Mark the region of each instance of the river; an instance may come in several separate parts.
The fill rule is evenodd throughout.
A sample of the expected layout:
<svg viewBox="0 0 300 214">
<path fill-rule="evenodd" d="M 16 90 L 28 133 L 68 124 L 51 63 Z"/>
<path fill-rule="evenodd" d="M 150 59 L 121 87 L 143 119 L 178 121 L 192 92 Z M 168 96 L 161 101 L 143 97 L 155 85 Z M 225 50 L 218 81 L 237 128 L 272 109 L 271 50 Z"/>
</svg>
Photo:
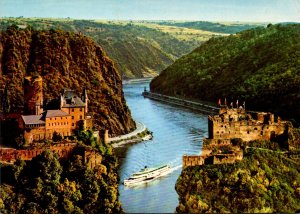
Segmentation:
<svg viewBox="0 0 300 214">
<path fill-rule="evenodd" d="M 141 94 L 145 87 L 149 88 L 149 82 L 138 82 L 134 83 L 123 84 L 123 89 L 127 103 L 135 120 L 144 123 L 149 130 L 153 132 L 153 138 L 152 140 L 130 145 L 116 149 L 116 153 L 120 160 L 120 170 L 119 168 L 120 182 L 119 186 L 120 198 L 124 211 L 129 213 L 133 213 L 137 212 L 142 213 L 156 212 L 163 213 L 174 213 L 175 209 L 178 204 L 178 196 L 175 190 L 175 183 L 181 172 L 182 166 L 182 156 L 185 154 L 200 154 L 202 146 L 202 138 L 208 136 L 207 121 L 207 116 L 184 108 L 169 105 L 142 97 Z M 138 171 L 145 166 L 154 167 L 163 164 L 170 164 L 174 170 L 172 173 L 155 181 L 132 188 L 128 188 L 122 185 L 122 181 L 127 178 L 133 173 Z"/>
</svg>

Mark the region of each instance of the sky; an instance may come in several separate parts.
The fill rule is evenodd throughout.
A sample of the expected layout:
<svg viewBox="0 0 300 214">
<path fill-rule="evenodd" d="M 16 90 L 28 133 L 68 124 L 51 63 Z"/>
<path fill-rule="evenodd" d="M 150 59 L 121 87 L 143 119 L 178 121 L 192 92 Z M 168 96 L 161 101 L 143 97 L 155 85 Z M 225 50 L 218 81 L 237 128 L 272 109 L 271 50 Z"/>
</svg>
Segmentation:
<svg viewBox="0 0 300 214">
<path fill-rule="evenodd" d="M 216 21 L 266 22 L 300 22 L 300 0 L 0 0 L 0 17 L 32 17 L 59 18 L 90 19 L 119 20 L 193 20 Z"/>
</svg>

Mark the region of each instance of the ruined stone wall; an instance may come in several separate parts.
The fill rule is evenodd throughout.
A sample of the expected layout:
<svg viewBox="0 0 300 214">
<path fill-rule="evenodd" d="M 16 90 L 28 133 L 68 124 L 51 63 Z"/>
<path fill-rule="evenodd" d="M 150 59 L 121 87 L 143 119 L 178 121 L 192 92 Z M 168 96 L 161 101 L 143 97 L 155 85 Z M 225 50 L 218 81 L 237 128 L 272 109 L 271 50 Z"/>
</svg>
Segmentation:
<svg viewBox="0 0 300 214">
<path fill-rule="evenodd" d="M 102 160 L 102 156 L 96 151 L 90 151 L 86 150 L 84 153 L 84 159 L 86 164 L 87 162 L 87 165 L 91 168 L 93 168 L 98 165 L 101 164 Z"/>
<path fill-rule="evenodd" d="M 210 164 L 229 164 L 234 163 L 243 159 L 243 152 L 241 151 L 236 151 L 232 154 L 220 154 L 210 155 L 211 150 L 207 150 L 207 152 L 205 152 L 200 156 L 190 156 L 184 155 L 183 158 L 183 167 L 192 166 L 196 166 Z"/>
<path fill-rule="evenodd" d="M 243 159 L 243 153 L 241 152 L 237 153 L 231 154 L 217 154 L 213 156 L 213 164 L 225 164 L 236 163 L 234 162 L 239 161 Z"/>
<path fill-rule="evenodd" d="M 85 130 L 89 130 L 93 128 L 93 120 L 90 118 L 86 119 L 85 118 L 84 124 L 85 122 Z"/>
<path fill-rule="evenodd" d="M 205 157 L 203 156 L 190 156 L 184 155 L 183 158 L 183 167 L 192 166 L 203 165 L 204 163 Z"/>
<path fill-rule="evenodd" d="M 230 122 L 219 122 L 213 121 L 212 128 L 213 136 L 209 136 L 215 139 L 221 139 L 240 138 L 245 141 L 248 141 L 261 139 L 270 140 L 272 136 L 276 137 L 275 136 L 283 134 L 285 130 L 285 124 L 284 122 L 280 123 L 266 124 L 262 124 L 252 120 L 248 121 L 242 120 L 244 121 Z"/>
</svg>

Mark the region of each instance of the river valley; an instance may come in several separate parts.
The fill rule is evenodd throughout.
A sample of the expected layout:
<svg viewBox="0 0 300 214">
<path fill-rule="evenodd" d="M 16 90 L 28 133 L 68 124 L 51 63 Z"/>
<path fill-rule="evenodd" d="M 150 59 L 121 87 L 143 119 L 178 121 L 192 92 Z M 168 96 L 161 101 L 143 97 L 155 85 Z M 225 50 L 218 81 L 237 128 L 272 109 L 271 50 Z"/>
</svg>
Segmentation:
<svg viewBox="0 0 300 214">
<path fill-rule="evenodd" d="M 149 81 L 147 82 L 137 82 L 124 84 L 123 88 L 126 100 L 134 119 L 139 122 L 145 124 L 148 129 L 153 132 L 153 139 L 151 140 L 115 149 L 120 161 L 120 167 L 119 171 L 120 181 L 119 186 L 120 198 L 124 211 L 130 213 L 138 212 L 142 213 L 157 212 L 163 213 L 170 212 L 174 212 L 178 202 L 178 196 L 175 190 L 175 183 L 181 172 L 182 156 L 185 154 L 200 154 L 202 147 L 202 138 L 207 136 L 207 115 L 179 107 L 166 104 L 143 97 L 141 94 L 145 87 L 149 88 Z M 149 183 L 130 188 L 125 187 L 122 183 L 124 179 L 128 178 L 131 174 L 138 171 L 146 166 L 152 167 L 161 165 L 168 164 L 173 168 L 173 172 L 166 176 Z"/>
</svg>

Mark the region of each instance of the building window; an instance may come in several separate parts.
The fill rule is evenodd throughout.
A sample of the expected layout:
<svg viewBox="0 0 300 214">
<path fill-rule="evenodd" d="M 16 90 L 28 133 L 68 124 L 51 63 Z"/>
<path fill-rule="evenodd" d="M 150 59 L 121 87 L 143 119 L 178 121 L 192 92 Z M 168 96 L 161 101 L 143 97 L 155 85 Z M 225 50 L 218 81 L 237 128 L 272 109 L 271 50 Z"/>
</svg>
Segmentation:
<svg viewBox="0 0 300 214">
<path fill-rule="evenodd" d="M 74 119 L 74 116 L 72 116 L 72 119 Z"/>
<path fill-rule="evenodd" d="M 63 119 L 62 116 L 61 119 Z"/>
<path fill-rule="evenodd" d="M 52 118 L 49 119 L 52 120 Z"/>
<path fill-rule="evenodd" d="M 72 108 L 72 112 L 74 112 L 74 108 Z"/>
<path fill-rule="evenodd" d="M 247 131 L 247 134 L 249 134 L 249 131 Z"/>
<path fill-rule="evenodd" d="M 74 126 L 74 123 L 72 123 L 72 126 Z"/>
<path fill-rule="evenodd" d="M 82 119 L 82 115 L 80 115 L 80 119 Z"/>
<path fill-rule="evenodd" d="M 80 108 L 81 113 L 82 112 L 82 108 Z"/>
<path fill-rule="evenodd" d="M 51 126 L 50 123 L 47 125 Z"/>
<path fill-rule="evenodd" d="M 56 118 L 55 119 L 56 121 Z"/>
<path fill-rule="evenodd" d="M 261 131 L 261 135 L 263 135 L 263 131 Z"/>
</svg>

